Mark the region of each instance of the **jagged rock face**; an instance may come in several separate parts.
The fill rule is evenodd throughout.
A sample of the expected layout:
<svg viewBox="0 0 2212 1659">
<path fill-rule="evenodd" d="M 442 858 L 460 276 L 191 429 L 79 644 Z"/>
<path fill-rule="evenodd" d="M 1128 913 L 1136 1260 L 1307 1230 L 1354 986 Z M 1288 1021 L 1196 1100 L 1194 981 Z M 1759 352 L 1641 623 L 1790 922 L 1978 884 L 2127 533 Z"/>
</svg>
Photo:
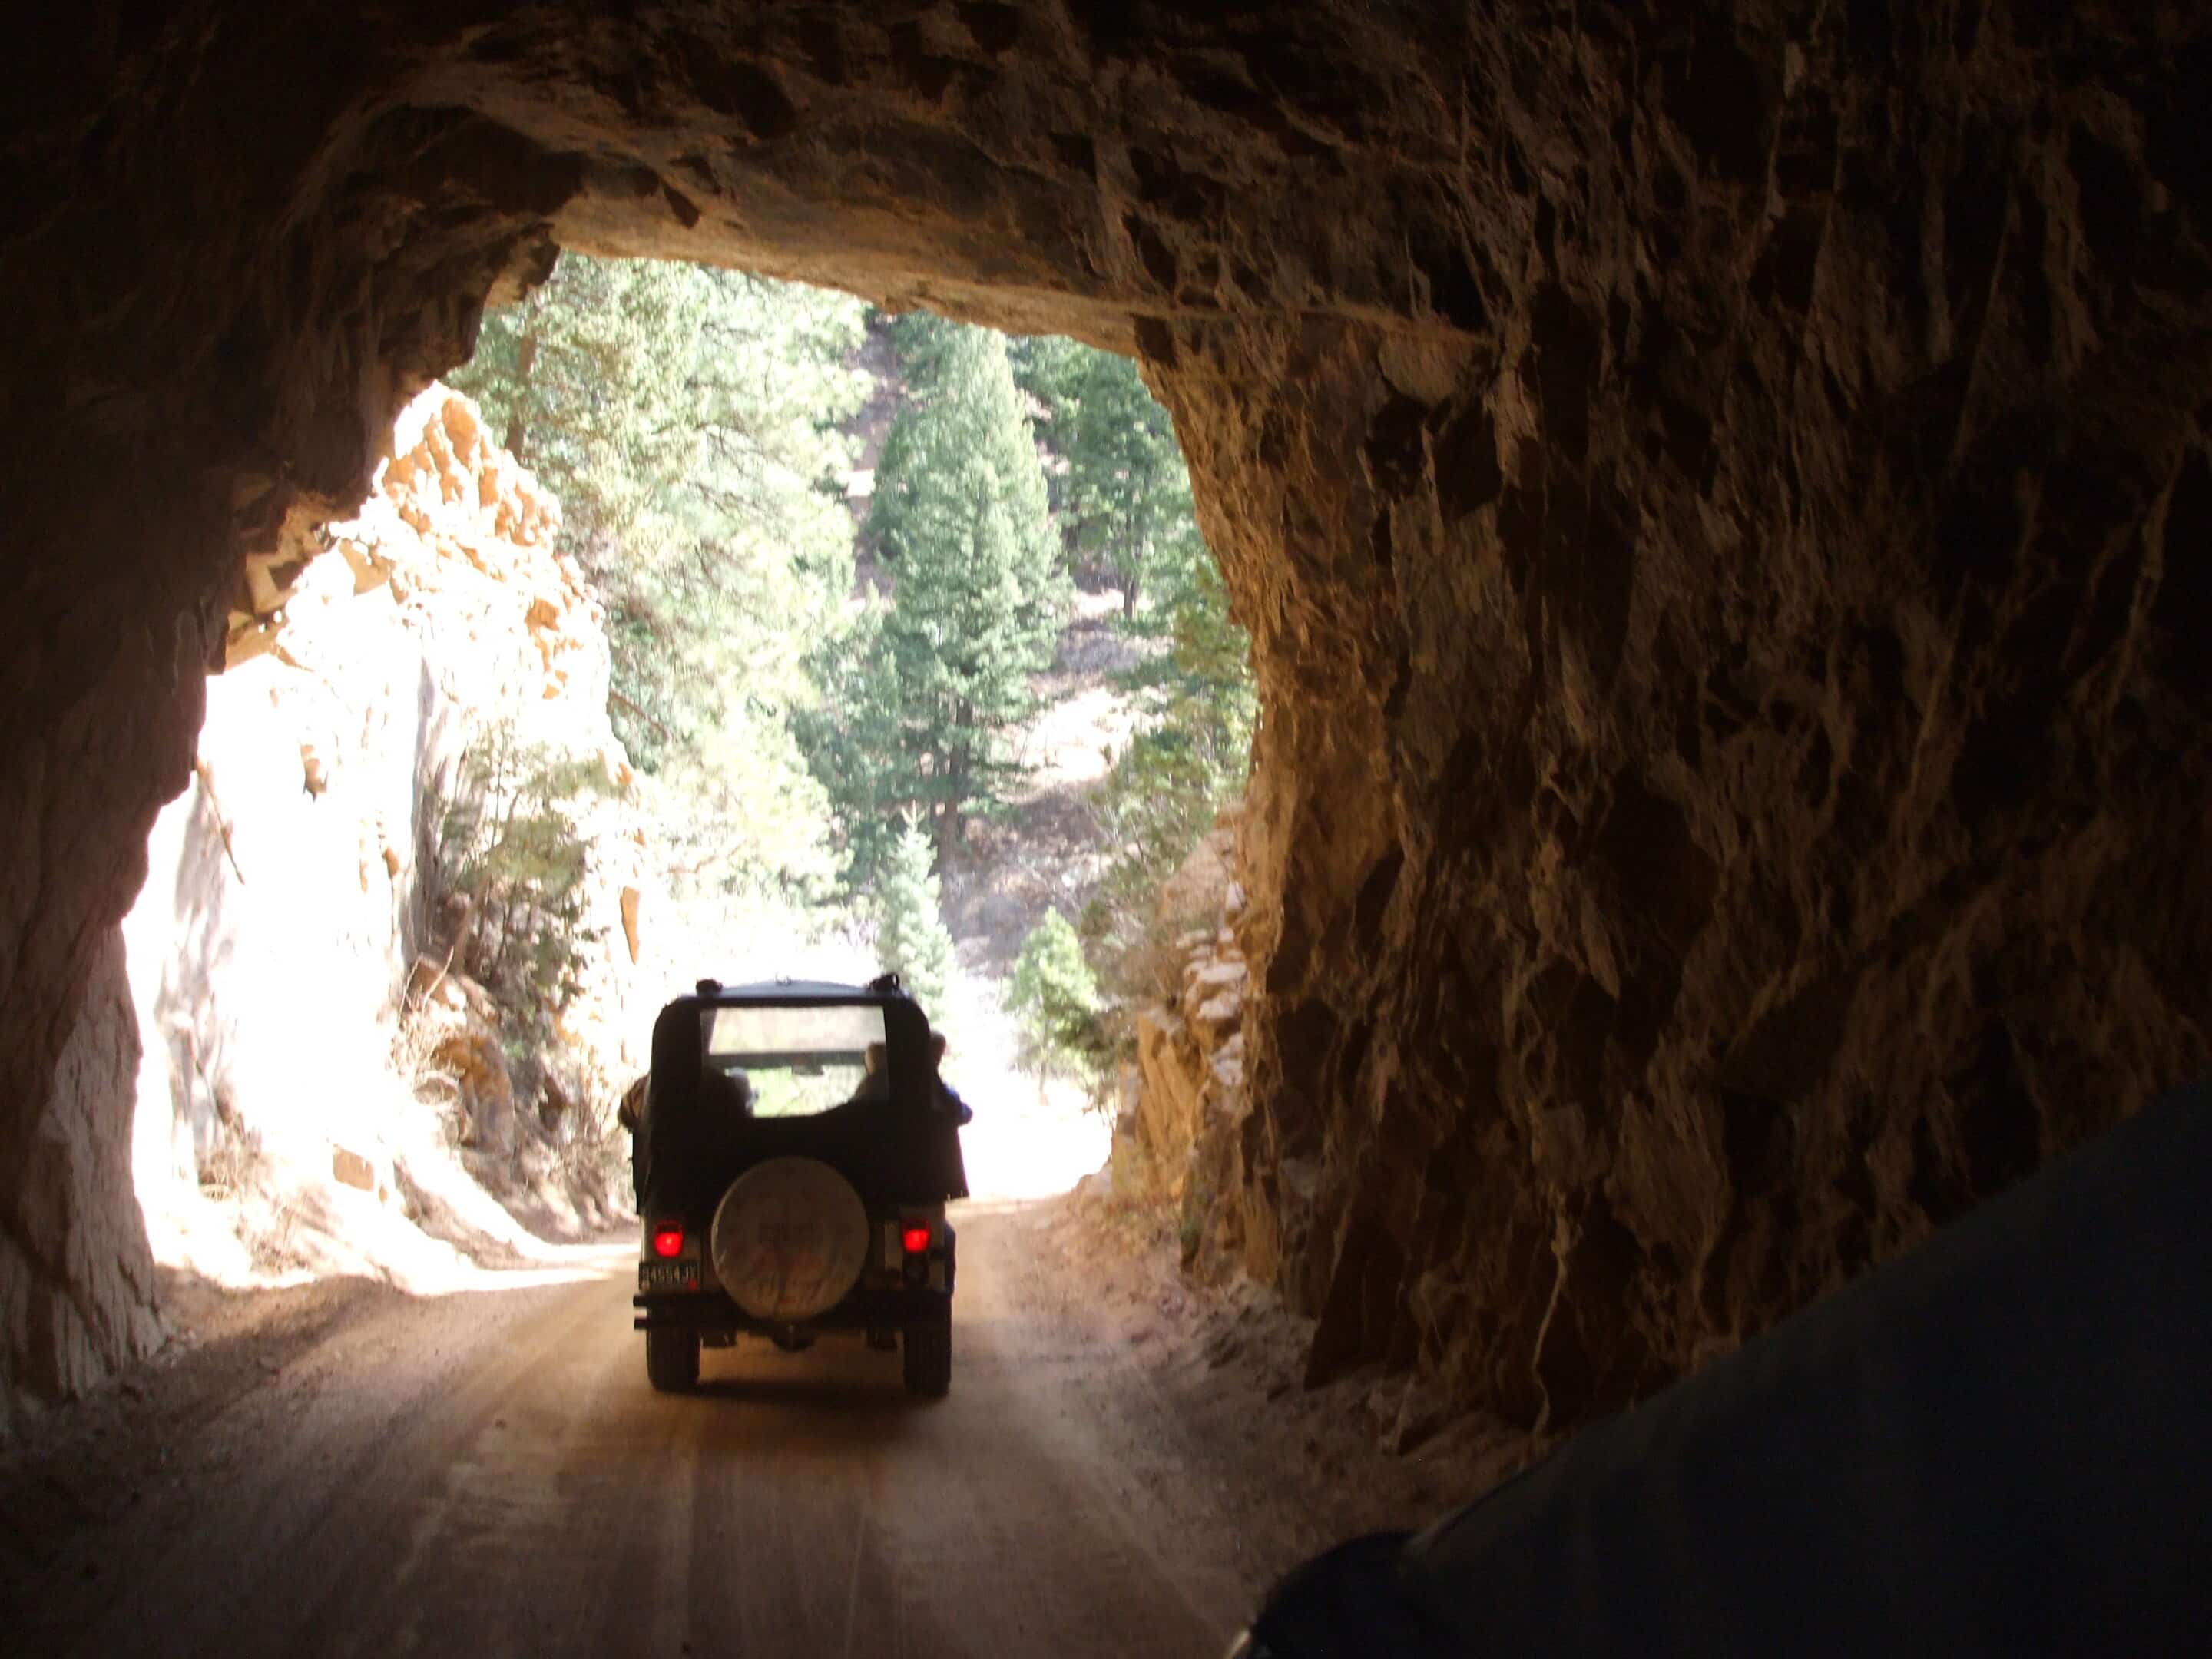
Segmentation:
<svg viewBox="0 0 2212 1659">
<path fill-rule="evenodd" d="M 0 1334 L 13 1373 L 39 1397 L 71 1394 L 160 1337 L 146 1230 L 174 1249 L 191 1237 L 200 1183 L 233 1187 L 249 1164 L 256 1185 L 327 1219 L 356 1270 L 389 1242 L 347 1235 L 349 1218 L 324 1210 L 313 1189 L 325 1179 L 390 1200 L 394 1176 L 437 1129 L 392 1063 L 400 989 L 418 950 L 432 946 L 429 863 L 464 753 L 495 728 L 577 762 L 597 762 L 610 794 L 586 809 L 588 922 L 612 935 L 637 877 L 623 787 L 630 770 L 607 719 L 608 646 L 598 600 L 574 563 L 551 548 L 558 507 L 486 434 L 471 401 L 435 385 L 409 404 L 360 515 L 331 528 L 330 546 L 295 573 L 288 595 L 230 628 L 225 672 L 208 682 L 187 792 L 162 811 L 145 847 L 147 884 L 106 947 L 57 1073 L 20 1190 L 25 1247 L 0 1241 Z M 411 999 L 426 1006 L 410 1037 L 454 1079 L 463 1124 L 480 1144 L 510 1144 L 516 1111 L 546 1101 L 514 1098 L 493 1010 L 448 1011 L 436 992 L 465 987 L 437 960 Z M 621 1006 L 629 986 L 610 947 L 578 962 L 585 992 L 563 1014 L 571 1066 L 644 1017 Z"/>
<path fill-rule="evenodd" d="M 1183 929 L 1161 955 L 1158 998 L 1139 1006 L 1133 1018 L 1135 1058 L 1124 1091 L 1130 1106 L 1116 1126 L 1116 1160 L 1133 1175 L 1143 1195 L 1182 1204 L 1185 1264 L 1212 1273 L 1225 1253 L 1218 1235 L 1229 1235 L 1228 1251 L 1240 1247 L 1243 1171 L 1236 1161 L 1250 1104 L 1243 1085 L 1244 1028 L 1249 974 L 1236 933 L 1247 899 L 1232 871 L 1237 830 L 1233 817 L 1204 837 L 1159 894 L 1155 925 Z M 1272 1277 L 1270 1263 L 1253 1262 L 1262 1277 Z"/>
<path fill-rule="evenodd" d="M 94 955 L 90 981 L 33 1132 L 7 1143 L 18 1150 L 9 1225 L 0 1235 L 0 1340 L 8 1359 L 8 1389 L 0 1389 L 0 1434 L 9 1429 L 20 1394 L 36 1399 L 68 1397 L 103 1376 L 118 1356 L 148 1352 L 163 1334 L 155 1306 L 154 1265 L 139 1221 L 131 1169 L 131 1081 L 140 1057 L 140 1041 L 119 939 L 111 936 Z"/>
<path fill-rule="evenodd" d="M 558 506 L 487 434 L 471 401 L 434 384 L 403 410 L 368 500 L 297 574 L 284 603 L 230 629 L 226 672 L 210 682 L 190 790 L 156 820 L 146 887 L 122 926 L 146 1062 L 137 1067 L 137 1175 L 139 1202 L 157 1231 L 167 1221 L 169 1182 L 193 1182 L 246 1146 L 298 1173 L 393 1167 L 418 1127 L 392 1056 L 403 997 L 441 1014 L 441 958 L 409 983 L 419 951 L 444 951 L 438 848 L 465 754 L 492 733 L 599 768 L 598 778 L 617 797 L 630 770 L 606 716 L 610 654 L 599 603 L 574 562 L 552 549 Z M 495 1009 L 452 1070 L 470 1127 L 501 1141 L 514 1112 Z M 612 932 L 629 866 L 628 815 L 618 798 L 594 803 L 584 832 L 594 860 L 582 891 L 591 925 Z M 621 1000 L 612 963 L 588 951 L 578 966 L 591 992 L 572 1013 Z"/>
<path fill-rule="evenodd" d="M 2205 1062 L 2212 928 L 2203 625 L 2212 495 L 2202 392 L 2212 359 L 2212 182 L 2195 114 L 2212 51 L 2201 6 L 1893 3 L 1549 8 L 836 6 L 416 8 L 367 15 L 308 0 L 276 24 L 211 4 L 153 26 L 94 7 L 38 34 L 0 138 L 21 180 L 0 229 L 0 276 L 10 295 L 0 500 L 14 537 L 0 610 L 0 1093 L 11 1155 L 50 1120 L 55 1066 L 158 801 L 183 785 L 197 675 L 230 611 L 252 615 L 246 560 L 359 496 L 382 426 L 403 396 L 462 354 L 484 295 L 542 273 L 556 239 L 599 251 L 703 255 L 1139 351 L 1191 453 L 1205 521 L 1255 638 L 1265 718 L 1246 844 L 1250 1214 L 1339 1353 L 1421 1359 L 1502 1413 L 1557 1426 L 1625 1398 L 1823 1289 Z M 0 1224 L 26 1248 L 20 1195 Z"/>
</svg>

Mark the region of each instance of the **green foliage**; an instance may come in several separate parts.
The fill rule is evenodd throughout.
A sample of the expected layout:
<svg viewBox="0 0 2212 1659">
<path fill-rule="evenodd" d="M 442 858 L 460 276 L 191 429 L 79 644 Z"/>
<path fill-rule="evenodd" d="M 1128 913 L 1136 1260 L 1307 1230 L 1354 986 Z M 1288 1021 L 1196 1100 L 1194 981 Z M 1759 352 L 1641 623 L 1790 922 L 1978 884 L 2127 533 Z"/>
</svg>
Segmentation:
<svg viewBox="0 0 2212 1659">
<path fill-rule="evenodd" d="M 948 349 L 965 334 L 980 331 L 923 310 L 915 310 L 878 317 L 882 331 L 891 344 L 902 379 L 911 390 L 933 382 L 941 370 Z"/>
<path fill-rule="evenodd" d="M 887 322 L 902 397 L 879 460 L 866 534 L 889 579 L 889 595 L 854 593 L 852 526 L 841 494 L 854 443 L 839 430 L 864 403 L 862 307 L 843 298 L 696 267 L 568 257 L 525 303 L 485 318 L 475 361 L 454 380 L 563 501 L 563 544 L 608 598 L 615 724 L 642 774 L 639 788 L 678 895 L 819 898 L 839 874 L 872 898 L 884 957 L 926 1003 L 942 998 L 953 962 L 936 886 L 970 816 L 1000 810 L 1018 780 L 1010 740 L 1035 711 L 1031 678 L 1048 665 L 1069 604 L 1069 565 L 1117 586 L 1143 661 L 1125 682 L 1140 715 L 1097 802 L 1113 853 L 1097 900 L 1083 916 L 1087 965 L 1065 917 L 1051 916 L 1025 945 L 1016 987 L 1030 1064 L 1069 1076 L 1100 1067 L 1114 1019 L 1101 1001 L 1139 989 L 1127 965 L 1159 925 L 1152 895 L 1244 782 L 1255 714 L 1248 648 L 1200 534 L 1172 426 L 1129 360 L 1059 339 L 1006 340 L 917 312 Z M 454 873 L 487 931 L 470 945 L 488 974 L 556 996 L 565 970 L 522 942 L 565 902 L 550 797 L 512 814 L 513 848 L 488 827 L 518 787 L 485 781 L 455 847 L 482 845 Z"/>
<path fill-rule="evenodd" d="M 1152 601 L 1143 623 L 1163 639 L 1164 648 L 1146 659 L 1127 679 L 1144 709 L 1135 732 L 1110 769 L 1097 805 L 1113 853 L 1083 921 L 1084 935 L 1101 980 L 1118 999 L 1154 995 L 1173 988 L 1154 983 L 1163 942 L 1196 919 L 1158 915 L 1157 893 L 1228 805 L 1242 797 L 1247 781 L 1257 710 L 1247 634 L 1231 616 L 1218 566 L 1200 543 L 1193 553 L 1179 550 L 1155 564 Z"/>
<path fill-rule="evenodd" d="M 909 817 L 890 845 L 884 867 L 875 887 L 878 953 L 884 969 L 896 973 L 914 999 L 941 1024 L 947 992 L 955 968 L 954 944 L 941 916 L 939 880 L 934 869 L 932 840 L 918 821 Z"/>
<path fill-rule="evenodd" d="M 1195 1264 L 1203 1248 L 1208 1226 L 1213 1216 L 1216 1196 L 1211 1182 L 1195 1172 L 1186 1182 L 1178 1216 L 1177 1231 L 1180 1261 L 1187 1268 Z"/>
<path fill-rule="evenodd" d="M 1159 891 L 1241 790 L 1227 788 L 1180 732 L 1165 726 L 1139 735 L 1109 775 L 1101 805 L 1114 851 L 1083 916 L 1081 934 L 1100 982 L 1118 1000 L 1170 996 L 1176 988 L 1164 974 L 1170 941 L 1194 925 L 1208 925 L 1209 917 L 1160 914 Z"/>
<path fill-rule="evenodd" d="M 562 501 L 562 549 L 576 556 L 608 600 L 615 726 L 660 805 L 675 874 L 725 891 L 771 884 L 815 891 L 835 873 L 821 833 L 829 806 L 792 737 L 793 715 L 813 702 L 809 649 L 833 628 L 851 586 L 851 525 L 841 495 L 852 446 L 836 428 L 866 397 L 866 375 L 844 366 L 860 340 L 862 307 L 846 297 L 698 266 L 568 257 L 521 305 L 486 315 L 474 358 L 453 381 L 480 401 L 495 430 Z"/>
<path fill-rule="evenodd" d="M 1125 616 L 1133 617 L 1156 569 L 1166 560 L 1185 564 L 1208 557 L 1198 531 L 1188 471 L 1166 410 L 1150 395 L 1133 360 L 1054 337 L 1021 340 L 1013 350 L 1017 380 L 1046 412 L 1041 437 L 1054 460 L 1054 504 L 1069 550 L 1081 566 L 1110 580 L 1121 589 Z"/>
<path fill-rule="evenodd" d="M 1014 965 L 1006 992 L 1006 1006 L 1018 1023 L 1018 1060 L 1041 1080 L 1051 1077 L 1075 1079 L 1096 1089 L 1104 1072 L 1108 1045 L 1101 1023 L 1103 1006 L 1098 988 L 1075 929 L 1057 909 L 1050 911 L 1027 937 Z"/>
<path fill-rule="evenodd" d="M 847 821 L 856 877 L 866 878 L 884 844 L 884 825 L 902 811 L 919 811 L 933 828 L 941 861 L 959 845 L 963 819 L 1000 805 L 1014 771 L 1005 740 L 1034 708 L 1029 676 L 1048 665 L 1069 598 L 1042 470 L 1000 336 L 919 316 L 895 325 L 908 399 L 894 421 L 878 470 L 868 529 L 894 575 L 889 606 L 864 611 L 823 658 L 823 715 L 805 726 L 808 750 Z"/>
<path fill-rule="evenodd" d="M 500 1006 L 527 1019 L 564 1007 L 579 989 L 586 951 L 600 933 L 584 926 L 589 843 L 579 823 L 583 806 L 604 785 L 604 769 L 597 758 L 580 760 L 521 742 L 510 724 L 489 728 L 459 758 L 448 797 L 433 803 L 437 831 L 434 868 L 434 902 L 452 919 L 453 964 L 487 988 Z"/>
<path fill-rule="evenodd" d="M 1218 567 L 1198 528 L 1188 477 L 1168 414 L 1148 393 L 1133 361 L 1059 338 L 1021 341 L 1013 351 L 1018 382 L 1046 412 L 1041 438 L 1052 456 L 1054 499 L 1071 550 L 1087 568 L 1121 586 L 1124 632 L 1148 647 L 1139 665 L 1123 682 L 1141 708 L 1136 732 L 1115 763 L 1097 804 L 1114 853 L 1084 923 L 1094 966 L 1117 998 L 1154 994 L 1146 968 L 1163 924 L 1153 914 L 1154 894 L 1245 784 L 1256 711 L 1247 633 L 1232 618 Z"/>
<path fill-rule="evenodd" d="M 901 686 L 888 663 L 882 635 L 889 605 L 873 599 L 858 604 L 841 630 L 818 644 L 813 664 L 820 690 L 815 706 L 798 712 L 793 726 L 817 782 L 836 808 L 849 885 L 857 892 L 884 866 L 902 824 L 902 810 L 909 806 L 909 763 L 902 751 Z"/>
</svg>

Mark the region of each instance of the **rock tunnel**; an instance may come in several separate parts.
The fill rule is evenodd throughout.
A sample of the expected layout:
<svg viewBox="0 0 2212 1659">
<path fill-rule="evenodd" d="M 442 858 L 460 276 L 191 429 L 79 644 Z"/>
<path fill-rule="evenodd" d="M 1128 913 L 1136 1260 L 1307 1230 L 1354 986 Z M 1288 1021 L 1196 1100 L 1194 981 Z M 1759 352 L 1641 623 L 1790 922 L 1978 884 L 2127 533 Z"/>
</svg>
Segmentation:
<svg viewBox="0 0 2212 1659">
<path fill-rule="evenodd" d="M 2203 636 L 2212 610 L 2212 164 L 2200 125 L 2212 20 L 2179 0 L 1541 4 L 760 3 L 337 6 L 305 0 L 276 18 L 225 3 L 57 11 L 30 27 L 7 113 L 0 608 L 0 1395 L 67 1395 L 155 1340 L 150 1267 L 129 1182 L 130 1034 L 106 1016 L 149 822 L 186 781 L 204 672 L 281 594 L 305 532 L 357 501 L 399 403 L 468 353 L 483 307 L 544 276 L 558 248 L 714 261 L 1133 352 L 1174 416 L 1256 665 L 1264 712 L 1245 837 L 1255 1114 L 1232 1161 L 1246 1262 L 1320 1321 L 1315 1364 L 1419 1364 L 1466 1403 L 1553 1431 L 1626 1402 L 1885 1256 L 2205 1066 L 2212 1017 L 2212 691 Z"/>
</svg>

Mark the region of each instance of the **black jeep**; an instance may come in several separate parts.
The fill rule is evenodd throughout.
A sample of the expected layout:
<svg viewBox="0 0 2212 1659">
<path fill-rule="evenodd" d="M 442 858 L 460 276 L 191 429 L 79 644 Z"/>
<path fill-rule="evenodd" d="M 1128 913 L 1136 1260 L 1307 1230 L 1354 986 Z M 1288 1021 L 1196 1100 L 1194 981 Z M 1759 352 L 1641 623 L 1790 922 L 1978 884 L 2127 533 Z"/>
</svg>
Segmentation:
<svg viewBox="0 0 2212 1659">
<path fill-rule="evenodd" d="M 941 1395 L 949 1389 L 955 1241 L 945 1204 L 968 1193 L 957 1132 L 963 1109 L 939 1079 L 930 1029 L 922 1011 L 889 975 L 866 987 L 787 981 L 726 987 L 708 980 L 665 1008 L 654 1025 L 650 1077 L 634 1128 L 633 1164 L 643 1238 L 635 1327 L 646 1333 L 647 1374 L 654 1389 L 677 1392 L 696 1384 L 702 1346 L 730 1346 L 741 1333 L 765 1336 L 788 1352 L 807 1347 L 823 1331 L 864 1332 L 874 1347 L 902 1346 L 905 1385 L 916 1395 Z"/>
</svg>

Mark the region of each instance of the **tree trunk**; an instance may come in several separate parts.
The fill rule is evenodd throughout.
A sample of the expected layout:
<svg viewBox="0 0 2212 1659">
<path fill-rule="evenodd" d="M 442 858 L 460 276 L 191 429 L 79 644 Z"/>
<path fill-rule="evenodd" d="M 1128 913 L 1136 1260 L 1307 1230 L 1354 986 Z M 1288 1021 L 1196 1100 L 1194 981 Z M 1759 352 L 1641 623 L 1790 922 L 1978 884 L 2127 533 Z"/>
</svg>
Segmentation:
<svg viewBox="0 0 2212 1659">
<path fill-rule="evenodd" d="M 959 844 L 963 807 L 969 784 L 969 757 L 956 735 L 955 744 L 946 755 L 945 798 L 939 823 L 938 862 L 940 876 L 949 870 L 951 859 Z M 956 731 L 967 724 L 964 709 L 955 720 Z"/>
<path fill-rule="evenodd" d="M 961 823 L 959 803 L 957 799 L 948 799 L 942 803 L 937 816 L 937 851 L 939 872 L 941 876 L 949 869 L 951 857 L 959 842 Z"/>
<path fill-rule="evenodd" d="M 527 325 L 518 345 L 515 398 L 511 406 L 504 442 L 505 449 L 519 461 L 524 460 L 527 427 L 526 412 L 529 382 L 539 343 L 533 325 Z"/>
</svg>

